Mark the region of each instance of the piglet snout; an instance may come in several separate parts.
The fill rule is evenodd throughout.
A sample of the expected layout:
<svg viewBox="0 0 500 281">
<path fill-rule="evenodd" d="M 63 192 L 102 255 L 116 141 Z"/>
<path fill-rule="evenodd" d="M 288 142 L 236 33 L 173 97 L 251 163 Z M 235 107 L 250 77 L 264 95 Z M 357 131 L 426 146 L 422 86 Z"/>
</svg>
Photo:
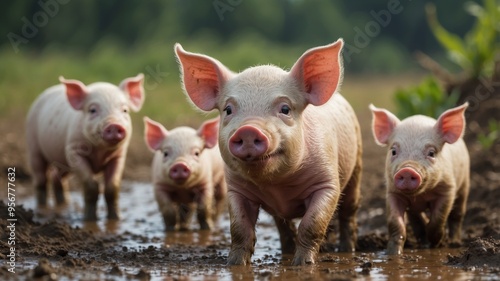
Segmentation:
<svg viewBox="0 0 500 281">
<path fill-rule="evenodd" d="M 253 126 L 249 125 L 244 125 L 237 130 L 229 139 L 229 149 L 232 154 L 238 158 L 246 161 L 250 161 L 260 157 L 265 154 L 269 147 L 269 140 L 265 134 L 259 129 Z"/>
<path fill-rule="evenodd" d="M 181 162 L 182 163 L 177 163 L 172 166 L 169 171 L 169 177 L 173 180 L 177 182 L 181 182 L 186 181 L 189 177 L 191 173 L 190 169 L 186 164 Z"/>
<path fill-rule="evenodd" d="M 413 169 L 413 168 L 406 167 L 401 169 L 395 174 L 394 178 L 394 182 L 397 189 L 404 191 L 413 191 L 417 189 L 420 185 L 421 183 L 421 177 L 418 172 Z"/>
<path fill-rule="evenodd" d="M 122 126 L 118 124 L 108 124 L 104 129 L 102 135 L 103 139 L 107 142 L 111 144 L 114 144 L 118 143 L 123 140 L 126 136 L 126 129 Z"/>
</svg>

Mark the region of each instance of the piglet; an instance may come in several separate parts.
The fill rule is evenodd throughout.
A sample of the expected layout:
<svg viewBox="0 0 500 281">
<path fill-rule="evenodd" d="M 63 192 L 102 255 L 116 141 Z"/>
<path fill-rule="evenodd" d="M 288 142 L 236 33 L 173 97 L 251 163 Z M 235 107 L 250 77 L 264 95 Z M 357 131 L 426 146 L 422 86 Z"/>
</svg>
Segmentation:
<svg viewBox="0 0 500 281">
<path fill-rule="evenodd" d="M 62 84 L 51 87 L 46 90 L 35 100 L 28 113 L 26 124 L 26 135 L 29 165 L 33 173 L 34 185 L 36 189 L 38 206 L 43 206 L 47 205 L 47 181 L 51 180 L 57 205 L 66 203 L 64 184 L 62 180 L 68 173 L 73 172 L 84 186 L 84 219 L 88 221 L 97 221 L 96 206 L 99 194 L 99 183 L 95 178 L 96 174 L 102 173 L 104 177 L 104 194 L 107 205 L 108 219 L 118 219 L 118 196 L 129 142 L 132 132 L 132 128 L 129 110 L 139 111 L 144 101 L 143 74 L 134 77 L 123 80 L 119 86 L 104 82 L 99 82 L 87 85 L 77 80 L 67 80 L 62 77 L 59 79 Z M 48 174 L 49 167 L 54 167 Z"/>
<path fill-rule="evenodd" d="M 445 227 L 448 222 L 448 236 L 451 243 L 460 243 L 462 222 L 466 211 L 466 201 L 468 196 L 470 183 L 469 175 L 470 171 L 470 161 L 468 151 L 462 138 L 465 126 L 464 112 L 469 104 L 466 104 L 447 110 L 436 120 L 426 116 L 418 115 L 409 117 L 401 121 L 389 111 L 369 105 L 373 115 L 372 129 L 376 144 L 389 147 L 386 159 L 385 176 L 387 191 L 387 214 L 389 238 L 387 249 L 387 254 L 398 254 L 402 253 L 406 237 L 406 230 L 404 217 L 406 212 L 410 224 L 418 241 L 422 244 L 437 247 L 442 245 L 445 235 Z"/>
<path fill-rule="evenodd" d="M 196 207 L 198 221 L 201 229 L 211 229 L 218 216 L 223 211 L 227 188 L 224 178 L 223 161 L 217 146 L 217 138 L 219 123 L 219 118 L 212 119 L 203 123 L 198 130 L 188 127 L 178 127 L 169 131 L 159 123 L 145 117 L 145 140 L 149 149 L 155 153 L 152 165 L 152 179 L 154 186 L 154 192 L 157 203 L 164 220 L 166 231 L 172 231 L 176 229 L 187 230 L 191 215 Z"/>
<path fill-rule="evenodd" d="M 238 74 L 231 71 L 220 62 L 210 57 L 185 51 L 179 43 L 174 46 L 180 65 L 185 91 L 194 105 L 205 111 L 216 109 L 220 112 L 219 147 L 226 166 L 225 172 L 227 181 L 232 243 L 228 258 L 228 265 L 249 264 L 256 240 L 255 227 L 260 207 L 273 216 L 280 234 L 281 249 L 284 254 L 294 254 L 292 265 L 314 264 L 320 245 L 327 234 L 327 229 L 335 211 L 338 210 L 340 229 L 340 251 L 354 251 L 357 231 L 355 216 L 358 207 L 361 166 L 361 141 L 359 125 L 354 111 L 345 99 L 336 91 L 341 83 L 343 70 L 341 61 L 342 39 L 332 44 L 307 50 L 297 61 L 289 72 L 272 65 L 251 67 Z M 291 219 L 303 217 L 297 231 Z M 328 240 L 334 239 L 333 233 L 328 233 Z"/>
</svg>

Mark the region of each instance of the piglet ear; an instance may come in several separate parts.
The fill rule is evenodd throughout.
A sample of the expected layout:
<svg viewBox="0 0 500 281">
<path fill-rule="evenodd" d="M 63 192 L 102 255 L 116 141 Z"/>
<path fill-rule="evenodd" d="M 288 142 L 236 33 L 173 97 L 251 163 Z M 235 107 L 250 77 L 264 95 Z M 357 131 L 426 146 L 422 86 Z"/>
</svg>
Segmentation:
<svg viewBox="0 0 500 281">
<path fill-rule="evenodd" d="M 393 114 L 387 110 L 377 108 L 370 103 L 369 107 L 372 112 L 373 119 L 372 122 L 372 132 L 376 143 L 381 146 L 384 146 L 388 144 L 389 139 L 393 132 L 395 128 L 401 121 Z"/>
<path fill-rule="evenodd" d="M 441 137 L 443 141 L 451 144 L 455 142 L 460 139 L 463 135 L 465 127 L 465 118 L 464 113 L 468 106 L 468 101 L 462 105 L 448 110 L 441 114 L 435 126 L 435 128 Z"/>
<path fill-rule="evenodd" d="M 85 100 L 88 94 L 88 92 L 86 86 L 81 82 L 77 80 L 67 80 L 62 76 L 60 76 L 59 79 L 60 82 L 65 85 L 67 98 L 71 106 L 76 110 L 82 110 L 84 105 Z"/>
<path fill-rule="evenodd" d="M 126 93 L 127 93 L 130 101 L 131 109 L 136 112 L 140 110 L 143 104 L 145 97 L 145 92 L 143 87 L 144 75 L 141 73 L 135 77 L 127 78 L 121 82 L 119 87 Z"/>
<path fill-rule="evenodd" d="M 211 111 L 216 107 L 220 92 L 225 83 L 233 76 L 233 73 L 218 61 L 210 57 L 204 55 L 192 53 L 185 51 L 179 43 L 176 43 L 174 48 L 180 67 L 182 81 L 185 92 L 196 106 L 202 110 L 207 111 Z"/>
<path fill-rule="evenodd" d="M 314 105 L 321 105 L 327 102 L 335 92 L 342 80 L 343 70 L 341 56 L 341 52 L 343 45 L 343 40 L 339 39 L 334 43 L 324 46 L 310 49 L 303 54 L 297 61 L 291 69 L 290 74 L 301 86 L 307 94 L 306 98 L 308 102 Z"/>
<path fill-rule="evenodd" d="M 211 148 L 217 145 L 218 141 L 218 137 L 219 123 L 220 118 L 218 116 L 217 118 L 211 119 L 204 122 L 200 127 L 197 132 L 197 133 L 205 142 L 205 148 Z"/>
<path fill-rule="evenodd" d="M 168 135 L 168 131 L 164 128 L 164 126 L 159 123 L 154 121 L 147 117 L 144 117 L 143 120 L 144 120 L 145 128 L 145 141 L 149 149 L 154 152 L 155 151 L 160 149 L 163 141 L 167 136 Z"/>
</svg>

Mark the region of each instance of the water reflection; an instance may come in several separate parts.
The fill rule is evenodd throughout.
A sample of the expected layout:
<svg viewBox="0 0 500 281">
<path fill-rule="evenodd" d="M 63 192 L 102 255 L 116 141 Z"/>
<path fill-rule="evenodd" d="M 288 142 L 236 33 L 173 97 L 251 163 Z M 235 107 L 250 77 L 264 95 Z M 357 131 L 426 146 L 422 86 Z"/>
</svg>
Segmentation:
<svg viewBox="0 0 500 281">
<path fill-rule="evenodd" d="M 498 276 L 478 270 L 469 271 L 444 265 L 448 253 L 458 255 L 460 249 L 438 249 L 406 250 L 402 256 L 387 256 L 383 252 L 361 253 L 326 253 L 318 255 L 319 264 L 299 267 L 290 266 L 293 256 L 281 254 L 278 234 L 271 217 L 264 212 L 261 212 L 256 230 L 257 242 L 251 265 L 243 266 L 223 266 L 225 261 L 190 272 L 185 268 L 161 268 L 152 273 L 153 279 L 173 280 L 172 272 L 176 272 L 177 279 L 182 280 L 269 280 L 273 279 L 290 280 L 304 279 L 309 280 L 348 280 L 352 279 L 369 280 L 469 280 L 473 279 L 490 280 L 499 280 Z M 194 221 L 192 231 L 165 233 L 163 222 L 156 205 L 150 184 L 134 183 L 128 182 L 123 186 L 120 198 L 120 207 L 122 219 L 118 221 L 106 221 L 106 206 L 102 197 L 98 204 L 98 214 L 100 219 L 96 222 L 82 222 L 83 199 L 80 191 L 71 192 L 69 205 L 36 210 L 36 219 L 42 222 L 54 219 L 66 222 L 75 227 L 83 228 L 96 233 L 124 235 L 129 238 L 122 242 L 124 246 L 131 248 L 147 247 L 153 244 L 157 247 L 170 247 L 174 245 L 195 245 L 205 247 L 217 246 L 217 251 L 226 256 L 230 248 L 229 217 L 226 213 L 220 218 L 217 228 L 213 231 L 199 231 Z M 36 208 L 35 197 L 24 198 L 22 203 L 27 208 Z M 147 238 L 146 240 L 136 239 L 134 235 Z"/>
</svg>

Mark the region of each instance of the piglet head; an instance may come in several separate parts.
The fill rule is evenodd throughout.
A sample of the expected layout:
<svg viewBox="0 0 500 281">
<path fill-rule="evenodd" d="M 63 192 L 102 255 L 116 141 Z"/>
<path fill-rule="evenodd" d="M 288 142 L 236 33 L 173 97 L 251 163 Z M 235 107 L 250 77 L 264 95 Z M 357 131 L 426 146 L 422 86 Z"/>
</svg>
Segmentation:
<svg viewBox="0 0 500 281">
<path fill-rule="evenodd" d="M 340 39 L 333 44 L 308 50 L 300 57 L 289 72 L 271 65 L 251 67 L 238 74 L 232 72 L 220 62 L 210 57 L 185 51 L 180 44 L 175 44 L 175 51 L 180 64 L 184 89 L 192 102 L 200 109 L 206 111 L 217 109 L 221 115 L 221 122 L 219 132 L 219 142 L 222 157 L 231 170 L 254 180 L 258 178 L 269 178 L 285 174 L 290 171 L 296 169 L 305 155 L 304 139 L 309 136 L 304 136 L 303 112 L 307 105 L 319 106 L 327 102 L 335 92 L 342 78 L 341 51 L 344 42 Z"/>
<path fill-rule="evenodd" d="M 83 124 L 82 130 L 88 141 L 97 146 L 117 146 L 128 141 L 132 129 L 129 110 L 139 111 L 142 106 L 144 100 L 143 75 L 139 74 L 138 76 L 126 79 L 122 81 L 119 87 L 108 83 L 102 82 L 94 83 L 88 86 L 77 80 L 67 80 L 60 76 L 60 82 L 65 86 L 67 99 L 72 108 L 82 112 Z"/>
<path fill-rule="evenodd" d="M 411 116 L 401 121 L 393 114 L 387 110 L 370 105 L 373 116 L 372 130 L 376 143 L 382 146 L 389 146 L 388 154 L 386 160 L 386 179 L 392 191 L 415 195 L 423 192 L 430 187 L 435 186 L 435 182 L 443 171 L 443 156 L 441 152 L 444 146 L 455 143 L 462 137 L 465 126 L 464 112 L 469 104 L 465 104 L 446 111 L 436 120 L 432 118 L 420 115 Z"/>
<path fill-rule="evenodd" d="M 202 169 L 208 170 L 205 166 L 210 163 L 204 163 L 202 155 L 206 150 L 217 146 L 217 141 L 218 125 L 219 119 L 217 118 L 206 121 L 202 124 L 198 130 L 187 127 L 179 127 L 168 131 L 163 125 L 144 116 L 145 130 L 145 140 L 147 145 L 150 150 L 161 155 L 161 171 L 164 183 L 187 188 L 192 187 L 203 178 Z"/>
</svg>

